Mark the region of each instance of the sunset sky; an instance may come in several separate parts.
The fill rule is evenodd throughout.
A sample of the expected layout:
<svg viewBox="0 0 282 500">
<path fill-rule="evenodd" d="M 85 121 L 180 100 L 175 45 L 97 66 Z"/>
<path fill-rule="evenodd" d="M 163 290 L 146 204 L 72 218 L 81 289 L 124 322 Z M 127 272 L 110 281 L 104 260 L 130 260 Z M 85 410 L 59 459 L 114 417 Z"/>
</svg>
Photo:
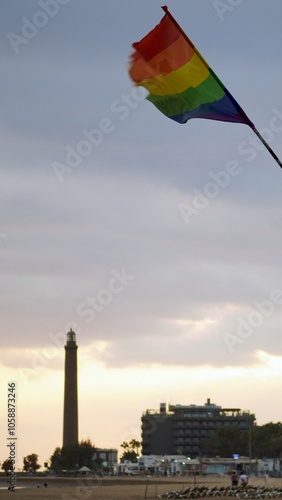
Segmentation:
<svg viewBox="0 0 282 500">
<path fill-rule="evenodd" d="M 182 126 L 167 118 L 145 99 L 145 89 L 135 89 L 127 74 L 132 42 L 138 41 L 161 20 L 163 1 L 111 0 L 10 0 L 1 4 L 1 175 L 0 192 L 1 317 L 0 388 L 1 395 L 0 430 L 0 462 L 7 458 L 7 382 L 17 382 L 18 467 L 22 468 L 23 456 L 35 452 L 42 465 L 62 442 L 64 343 L 70 326 L 77 333 L 79 376 L 79 439 L 89 438 L 99 447 L 120 448 L 121 442 L 140 438 L 141 414 L 148 408 L 157 409 L 160 403 L 203 405 L 209 397 L 217 405 L 247 409 L 256 415 L 258 424 L 281 421 L 282 344 L 281 339 L 282 309 L 281 251 L 282 245 L 282 171 L 248 126 L 196 119 Z M 167 0 L 169 10 L 278 155 L 282 159 L 282 65 L 281 0 L 239 0 Z M 94 144 L 89 148 L 90 134 Z"/>
</svg>

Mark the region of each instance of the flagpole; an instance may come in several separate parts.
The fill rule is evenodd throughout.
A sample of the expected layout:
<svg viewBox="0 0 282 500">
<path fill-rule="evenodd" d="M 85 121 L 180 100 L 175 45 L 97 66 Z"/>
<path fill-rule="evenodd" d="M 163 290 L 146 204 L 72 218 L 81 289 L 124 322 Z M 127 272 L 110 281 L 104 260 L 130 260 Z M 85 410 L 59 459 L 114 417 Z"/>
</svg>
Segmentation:
<svg viewBox="0 0 282 500">
<path fill-rule="evenodd" d="M 257 127 L 254 127 L 252 128 L 254 132 L 261 141 L 263 144 L 267 149 L 271 155 L 273 157 L 280 167 L 281 169 L 282 167 L 282 163 L 275 153 L 269 145 L 261 135 L 257 129 L 255 128 Z"/>
<path fill-rule="evenodd" d="M 208 69 L 221 87 L 228 96 L 239 113 L 244 119 L 266 148 L 277 163 L 282 169 L 282 163 L 278 157 L 272 149 L 259 132 L 253 123 L 249 118 L 241 107 L 230 93 L 226 88 L 218 77 L 210 67 L 207 62 L 183 30 L 169 11 L 167 6 L 162 6 L 162 8 L 167 15 L 175 25 L 182 35 L 191 46 L 194 50 L 203 63 Z"/>
</svg>

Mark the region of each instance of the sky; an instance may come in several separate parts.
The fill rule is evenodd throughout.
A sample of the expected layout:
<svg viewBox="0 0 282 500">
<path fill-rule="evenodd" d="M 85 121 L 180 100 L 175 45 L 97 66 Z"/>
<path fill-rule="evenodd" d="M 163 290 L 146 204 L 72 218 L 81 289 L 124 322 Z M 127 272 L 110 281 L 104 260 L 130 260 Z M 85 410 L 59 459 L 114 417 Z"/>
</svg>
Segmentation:
<svg viewBox="0 0 282 500">
<path fill-rule="evenodd" d="M 64 351 L 66 332 L 72 327 L 76 333 L 78 346 L 79 440 L 90 438 L 97 447 L 120 448 L 121 442 L 141 438 L 141 414 L 147 409 L 158 409 L 160 403 L 203 405 L 209 397 L 216 405 L 246 409 L 255 414 L 258 424 L 281 421 L 282 345 L 280 341 L 282 314 L 281 251 L 282 243 L 281 220 L 282 170 L 247 125 L 195 119 L 182 126 L 163 116 L 146 98 L 146 90 L 134 87 L 127 73 L 132 46 L 163 18 L 162 1 L 104 0 L 10 0 L 1 5 L 1 172 L 0 195 L 1 317 L 0 385 L 1 399 L 0 424 L 1 433 L 0 460 L 7 459 L 7 414 L 8 382 L 17 383 L 17 459 L 19 469 L 26 454 L 38 453 L 40 465 L 47 461 L 57 446 L 62 446 Z M 167 0 L 169 10 L 281 159 L 282 111 L 281 0 Z"/>
</svg>

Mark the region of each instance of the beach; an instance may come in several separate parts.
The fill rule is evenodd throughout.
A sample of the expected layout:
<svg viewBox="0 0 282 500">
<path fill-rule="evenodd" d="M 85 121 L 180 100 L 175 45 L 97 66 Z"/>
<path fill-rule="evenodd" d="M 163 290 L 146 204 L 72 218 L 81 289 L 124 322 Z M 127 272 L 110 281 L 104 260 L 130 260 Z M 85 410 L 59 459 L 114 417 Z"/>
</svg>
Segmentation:
<svg viewBox="0 0 282 500">
<path fill-rule="evenodd" d="M 169 491 L 182 491 L 189 487 L 200 486 L 217 487 L 230 485 L 230 478 L 227 476 L 222 477 L 212 476 L 198 477 L 194 478 L 188 477 L 117 477 L 95 478 L 91 476 L 78 478 L 67 478 L 39 477 L 27 478 L 19 477 L 16 481 L 17 487 L 14 493 L 8 490 L 7 478 L 2 476 L 0 480 L 0 500 L 10 499 L 12 495 L 21 500 L 37 499 L 54 500 L 79 500 L 83 499 L 104 500 L 137 500 L 158 498 L 161 493 L 165 493 Z M 281 486 L 281 479 L 267 479 L 254 477 L 250 479 L 250 484 L 256 486 L 265 485 L 269 487 Z M 48 487 L 43 487 L 46 481 Z"/>
</svg>

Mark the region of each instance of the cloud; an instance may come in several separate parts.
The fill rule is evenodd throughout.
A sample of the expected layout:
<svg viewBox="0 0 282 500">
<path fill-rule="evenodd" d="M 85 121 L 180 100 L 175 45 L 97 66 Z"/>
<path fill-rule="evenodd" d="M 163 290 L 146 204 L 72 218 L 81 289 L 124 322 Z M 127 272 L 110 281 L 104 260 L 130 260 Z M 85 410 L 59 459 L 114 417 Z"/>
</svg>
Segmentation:
<svg viewBox="0 0 282 500">
<path fill-rule="evenodd" d="M 2 330 L 1 370 L 3 381 L 20 366 L 36 372 L 29 380 L 36 394 L 62 376 L 65 335 L 71 325 L 77 333 L 81 369 L 95 394 L 89 374 L 98 375 L 101 402 L 109 408 L 113 379 L 120 388 L 121 413 L 118 436 L 137 425 L 124 417 L 123 411 L 136 388 L 142 386 L 142 411 L 164 397 L 186 405 L 193 398 L 205 398 L 207 387 L 218 404 L 231 398 L 228 384 L 249 381 L 258 408 L 263 411 L 261 384 L 276 385 L 277 373 L 271 362 L 281 355 L 280 339 L 281 307 L 278 298 L 281 281 L 281 171 L 266 150 L 260 150 L 252 131 L 247 126 L 192 119 L 183 127 L 164 117 L 134 89 L 127 72 L 131 43 L 145 35 L 163 15 L 160 0 L 153 0 L 148 5 L 127 0 L 62 4 L 57 14 L 15 53 L 7 36 L 10 31 L 21 34 L 23 17 L 31 20 L 42 4 L 10 0 L 3 8 L 0 23 L 2 38 L 2 111 L 0 121 L 2 144 L 0 203 L 1 326 Z M 217 73 L 259 128 L 269 135 L 271 145 L 280 157 L 281 131 L 272 129 L 275 108 L 281 114 L 280 98 L 281 64 L 281 1 L 272 0 L 254 10 L 254 2 L 242 2 L 220 21 L 211 2 L 205 6 L 205 17 L 199 0 L 181 1 L 169 3 L 170 10 Z M 83 154 L 84 130 L 96 135 L 97 144 Z M 88 424 L 88 405 L 84 415 L 84 429 L 92 429 L 96 403 L 93 395 L 93 413 Z M 67 167 L 60 181 L 53 168 L 54 161 Z M 125 284 L 113 280 L 117 274 L 134 277 Z M 193 209 L 187 221 L 179 208 L 181 204 Z M 79 156 L 76 167 L 67 163 L 67 153 Z M 225 187 L 214 179 L 226 178 L 226 171 L 231 175 Z M 132 392 L 123 392 L 129 377 L 133 387 Z M 249 391 L 239 394 L 243 405 L 249 396 Z M 45 417 L 40 415 L 37 443 Z M 25 440 L 30 443 L 30 426 L 28 422 Z M 236 175 L 227 169 L 236 164 Z M 134 405 L 134 418 L 140 418 Z"/>
</svg>

